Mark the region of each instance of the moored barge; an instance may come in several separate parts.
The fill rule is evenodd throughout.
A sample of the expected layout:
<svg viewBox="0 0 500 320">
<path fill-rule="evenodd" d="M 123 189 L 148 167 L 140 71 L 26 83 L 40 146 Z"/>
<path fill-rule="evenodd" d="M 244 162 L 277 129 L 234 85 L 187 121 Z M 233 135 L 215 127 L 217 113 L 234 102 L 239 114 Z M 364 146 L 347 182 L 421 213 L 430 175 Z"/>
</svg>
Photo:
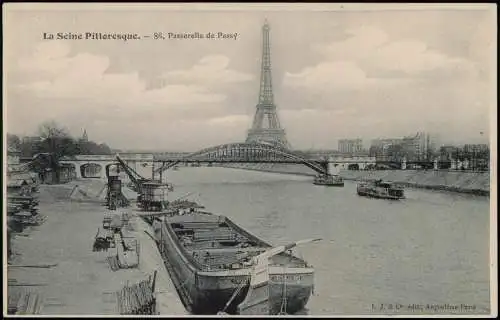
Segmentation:
<svg viewBox="0 0 500 320">
<path fill-rule="evenodd" d="M 338 186 L 342 187 L 344 186 L 344 182 L 343 178 L 338 175 L 328 175 L 322 174 L 314 177 L 314 182 L 312 183 L 316 185 L 333 186 Z"/>
<path fill-rule="evenodd" d="M 221 312 L 236 314 L 239 306 L 247 296 L 252 270 L 252 258 L 274 247 L 238 226 L 227 217 L 204 212 L 191 212 L 165 217 L 161 221 L 155 220 L 155 235 L 160 244 L 160 249 L 172 268 L 174 274 L 185 293 L 191 310 L 195 314 L 214 314 Z M 314 269 L 305 261 L 295 256 L 290 251 L 285 251 L 269 258 L 269 314 L 292 314 L 303 309 L 312 294 L 314 283 Z"/>
<path fill-rule="evenodd" d="M 381 180 L 377 180 L 373 182 L 364 182 L 357 185 L 357 191 L 358 195 L 363 196 L 375 198 L 387 199 L 394 200 L 405 199 L 404 189 L 394 184 L 389 182 L 385 182 Z"/>
</svg>

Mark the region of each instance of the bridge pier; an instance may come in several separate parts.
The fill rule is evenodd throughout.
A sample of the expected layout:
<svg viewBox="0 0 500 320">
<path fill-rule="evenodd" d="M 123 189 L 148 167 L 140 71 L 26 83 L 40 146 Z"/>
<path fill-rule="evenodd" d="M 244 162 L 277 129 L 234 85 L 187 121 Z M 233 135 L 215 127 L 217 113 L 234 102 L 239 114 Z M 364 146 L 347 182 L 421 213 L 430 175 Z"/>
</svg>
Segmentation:
<svg viewBox="0 0 500 320">
<path fill-rule="evenodd" d="M 65 162 L 68 163 L 74 166 L 75 170 L 75 177 L 76 179 L 80 179 L 82 178 L 81 171 L 81 164 L 77 162 Z"/>
</svg>

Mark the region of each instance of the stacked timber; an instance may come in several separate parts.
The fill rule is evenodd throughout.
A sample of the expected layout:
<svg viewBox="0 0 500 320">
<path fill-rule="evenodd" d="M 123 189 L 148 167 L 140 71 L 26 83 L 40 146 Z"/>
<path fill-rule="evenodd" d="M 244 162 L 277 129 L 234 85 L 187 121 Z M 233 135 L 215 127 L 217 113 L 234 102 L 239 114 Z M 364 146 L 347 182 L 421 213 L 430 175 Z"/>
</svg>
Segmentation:
<svg viewBox="0 0 500 320">
<path fill-rule="evenodd" d="M 115 255 L 111 255 L 106 258 L 106 260 L 108 263 L 112 271 L 116 271 L 120 269 L 120 265 L 118 259 L 119 258 Z"/>
<path fill-rule="evenodd" d="M 123 228 L 129 226 L 131 218 L 131 215 L 128 213 L 124 213 L 120 214 L 106 214 L 103 219 L 103 228 L 107 229 L 110 228 L 116 230 L 114 231 L 118 231 Z"/>
<path fill-rule="evenodd" d="M 205 230 L 195 231 L 193 237 L 193 241 L 228 241 L 245 240 L 243 237 L 229 228 L 219 228 L 221 229 L 209 230 Z"/>
<path fill-rule="evenodd" d="M 121 217 L 122 223 L 122 228 L 124 228 L 130 231 L 134 231 L 135 230 L 135 226 L 132 222 L 132 216 L 128 213 L 122 213 Z"/>
<path fill-rule="evenodd" d="M 39 202 L 36 193 L 37 188 L 33 188 L 24 180 L 15 180 L 7 182 L 7 214 L 13 218 L 12 222 L 20 225 L 21 228 L 27 225 L 41 225 L 45 220 L 47 218 L 38 214 L 38 208 Z"/>
<path fill-rule="evenodd" d="M 106 259 L 112 271 L 116 271 L 120 269 L 134 268 L 139 265 L 139 251 L 140 247 L 138 239 L 130 239 L 122 233 L 135 228 L 131 222 L 131 215 L 125 213 L 120 214 L 105 215 L 103 219 L 103 227 L 98 229 L 94 242 L 93 251 L 108 251 L 109 248 L 115 248 Z"/>
<path fill-rule="evenodd" d="M 120 315 L 152 315 L 156 314 L 156 301 L 154 293 L 154 279 L 152 284 L 149 280 L 145 280 L 131 286 L 127 285 L 117 292 L 118 311 Z"/>
<path fill-rule="evenodd" d="M 114 236 L 115 236 L 114 240 L 116 249 L 117 249 L 117 253 L 118 261 L 120 268 L 124 269 L 129 268 L 134 268 L 138 266 L 139 262 L 139 251 L 137 248 L 139 247 L 139 243 L 136 239 L 135 246 L 126 246 L 124 241 L 119 233 L 115 233 Z"/>
<path fill-rule="evenodd" d="M 167 208 L 168 209 L 204 209 L 205 207 L 193 201 L 187 200 L 188 199 L 180 200 L 182 199 L 178 199 L 168 203 Z"/>
<path fill-rule="evenodd" d="M 110 248 L 112 242 L 113 236 L 113 232 L 109 229 L 104 229 L 98 228 L 98 229 L 93 246 L 93 252 L 106 251 Z"/>
<path fill-rule="evenodd" d="M 16 290 L 9 288 L 8 301 L 8 314 L 24 315 L 29 314 L 39 314 L 43 306 L 43 296 L 37 290 L 29 288 L 24 288 L 20 290 Z"/>
<path fill-rule="evenodd" d="M 139 264 L 140 248 L 140 242 L 136 239 L 127 239 L 127 241 L 124 240 L 120 232 L 116 232 L 112 234 L 113 238 L 112 242 L 113 246 L 116 250 L 111 253 L 106 259 L 112 271 L 116 271 L 120 269 L 136 268 Z M 98 249 L 93 251 L 99 251 Z"/>
</svg>

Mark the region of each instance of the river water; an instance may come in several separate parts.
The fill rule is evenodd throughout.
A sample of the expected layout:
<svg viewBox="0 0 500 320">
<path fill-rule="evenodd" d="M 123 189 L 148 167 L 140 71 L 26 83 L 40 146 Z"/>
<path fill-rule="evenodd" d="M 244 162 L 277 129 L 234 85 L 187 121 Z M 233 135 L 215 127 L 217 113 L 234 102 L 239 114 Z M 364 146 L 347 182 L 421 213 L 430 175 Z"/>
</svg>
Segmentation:
<svg viewBox="0 0 500 320">
<path fill-rule="evenodd" d="M 190 199 L 198 201 L 209 211 L 227 216 L 244 228 L 275 245 L 279 245 L 306 238 L 323 238 L 321 242 L 304 245 L 295 251 L 315 267 L 315 290 L 304 312 L 311 315 L 400 314 L 447 314 L 452 313 L 473 314 L 490 312 L 489 267 L 489 198 L 415 189 L 406 189 L 407 200 L 393 201 L 358 197 L 355 182 L 346 181 L 345 188 L 315 186 L 309 177 L 220 168 L 181 168 L 177 171 L 167 171 L 167 177 L 176 189 L 169 196 L 170 201 L 191 191 Z"/>
</svg>

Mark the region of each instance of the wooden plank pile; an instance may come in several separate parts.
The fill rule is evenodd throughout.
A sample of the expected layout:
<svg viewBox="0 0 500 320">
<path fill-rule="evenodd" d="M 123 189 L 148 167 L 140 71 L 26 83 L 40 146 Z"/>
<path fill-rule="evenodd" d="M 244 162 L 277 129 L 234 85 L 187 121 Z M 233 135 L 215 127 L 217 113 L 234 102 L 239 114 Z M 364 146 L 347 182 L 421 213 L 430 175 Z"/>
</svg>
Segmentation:
<svg viewBox="0 0 500 320">
<path fill-rule="evenodd" d="M 131 224 L 132 216 L 128 213 L 122 213 L 121 217 L 122 221 L 122 228 L 124 228 L 130 231 L 134 231 L 135 230 L 135 226 L 132 222 Z"/>
<path fill-rule="evenodd" d="M 116 271 L 120 269 L 120 265 L 118 260 L 118 256 L 114 255 L 106 257 L 106 260 L 110 266 L 110 267 L 112 271 Z"/>
<path fill-rule="evenodd" d="M 104 229 L 98 228 L 97 234 L 96 234 L 93 246 L 93 252 L 103 251 L 107 251 L 111 246 L 113 237 L 113 232 L 109 229 Z"/>
<path fill-rule="evenodd" d="M 128 284 L 119 291 L 116 292 L 117 296 L 118 310 L 120 315 L 152 315 L 156 314 L 156 299 L 154 293 L 154 284 L 156 276 L 156 271 L 153 280 L 144 280 L 129 287 Z"/>
<path fill-rule="evenodd" d="M 33 189 L 23 185 L 21 188 L 8 188 L 7 199 L 7 214 L 12 217 L 12 223 L 18 224 L 21 228 L 21 229 L 28 225 L 32 225 L 36 226 L 42 224 L 46 219 L 46 217 L 38 214 L 38 208 L 39 202 L 36 193 Z"/>
<path fill-rule="evenodd" d="M 8 299 L 8 314 L 24 315 L 29 314 L 39 314 L 43 306 L 43 298 L 42 294 L 35 289 L 29 288 L 23 288 L 19 290 L 16 290 L 9 288 Z"/>
<path fill-rule="evenodd" d="M 207 241 L 214 240 L 212 241 L 223 240 L 235 240 L 236 238 L 236 233 L 232 230 L 229 228 L 219 228 L 221 229 L 216 229 L 208 231 L 195 231 L 193 239 L 195 241 Z"/>
<path fill-rule="evenodd" d="M 8 197 L 8 202 L 12 205 L 16 205 L 20 207 L 21 209 L 33 212 L 37 210 L 36 206 L 37 207 L 39 203 L 38 199 L 32 195 L 19 195 L 9 194 Z"/>
<path fill-rule="evenodd" d="M 133 229 L 133 225 L 130 223 L 131 215 L 127 213 L 122 214 L 117 214 L 105 215 L 103 219 L 102 229 L 99 228 L 94 241 L 93 251 L 108 251 L 109 247 L 117 249 L 111 253 L 106 259 L 112 271 L 116 271 L 120 269 L 133 268 L 137 267 L 139 263 L 139 251 L 140 247 L 138 239 L 129 239 L 121 233 L 126 229 Z"/>
<path fill-rule="evenodd" d="M 130 246 L 126 245 L 123 239 L 119 233 L 114 233 L 115 239 L 114 238 L 115 246 L 117 250 L 118 263 L 120 268 L 124 269 L 129 268 L 134 268 L 138 266 L 139 262 L 139 243 L 137 239 L 135 239 L 135 246 Z"/>
<path fill-rule="evenodd" d="M 120 232 L 116 232 L 112 234 L 114 239 L 110 242 L 114 245 L 111 246 L 117 250 L 112 252 L 106 259 L 112 271 L 116 271 L 120 269 L 134 268 L 138 267 L 140 258 L 140 242 L 136 239 L 126 239 L 127 241 L 124 240 Z"/>
<path fill-rule="evenodd" d="M 128 227 L 131 219 L 131 215 L 128 213 L 124 213 L 120 214 L 108 214 L 104 216 L 103 221 L 103 228 L 106 229 L 114 229 L 112 230 L 118 231 L 125 227 Z"/>
</svg>

